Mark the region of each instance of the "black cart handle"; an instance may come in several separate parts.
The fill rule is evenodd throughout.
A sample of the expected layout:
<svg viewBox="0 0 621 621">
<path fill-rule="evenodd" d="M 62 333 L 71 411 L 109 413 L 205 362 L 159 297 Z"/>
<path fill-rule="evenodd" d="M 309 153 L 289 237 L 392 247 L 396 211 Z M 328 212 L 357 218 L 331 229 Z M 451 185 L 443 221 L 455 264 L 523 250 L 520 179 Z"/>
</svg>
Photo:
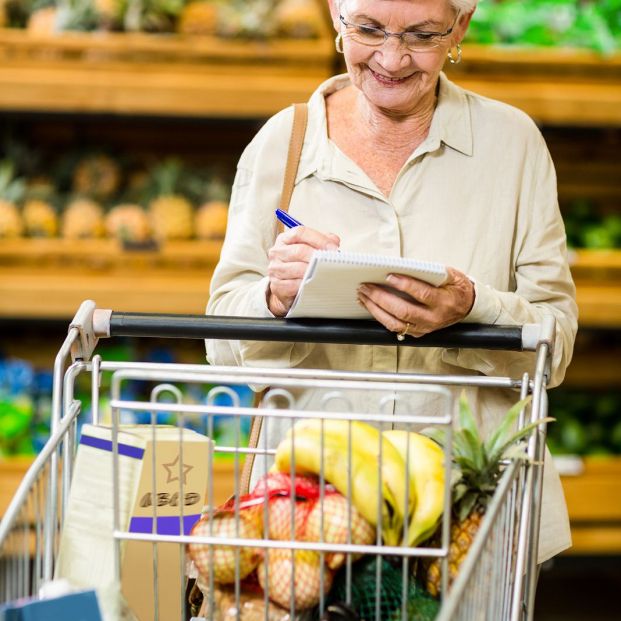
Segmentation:
<svg viewBox="0 0 621 621">
<path fill-rule="evenodd" d="M 535 351 L 543 341 L 551 348 L 554 340 L 555 322 L 553 316 L 547 316 L 541 324 L 526 324 L 522 326 L 503 326 L 461 323 L 418 337 L 407 336 L 398 342 L 396 333 L 390 331 L 376 321 L 364 320 L 252 318 L 177 314 L 128 313 L 96 308 L 95 302 L 88 300 L 83 302 L 70 325 L 70 329 L 77 329 L 80 337 L 76 342 L 73 353 L 74 358 L 89 359 L 99 338 L 124 336 L 162 338 L 217 339 L 344 344 L 483 349 L 513 351 Z"/>
</svg>

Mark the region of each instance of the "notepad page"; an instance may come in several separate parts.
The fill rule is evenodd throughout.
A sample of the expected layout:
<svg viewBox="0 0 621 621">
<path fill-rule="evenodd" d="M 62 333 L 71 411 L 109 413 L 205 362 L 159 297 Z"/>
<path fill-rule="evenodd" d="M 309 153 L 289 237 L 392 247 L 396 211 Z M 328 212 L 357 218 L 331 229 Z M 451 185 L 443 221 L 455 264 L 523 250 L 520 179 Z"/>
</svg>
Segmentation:
<svg viewBox="0 0 621 621">
<path fill-rule="evenodd" d="M 357 302 L 357 290 L 360 284 L 367 282 L 386 285 L 386 276 L 391 273 L 397 273 L 415 277 L 438 287 L 446 281 L 447 276 L 446 267 L 439 263 L 423 261 L 413 259 L 361 253 L 330 251 L 316 251 L 309 264 L 299 291 L 287 316 L 289 318 L 322 318 L 367 319 L 372 315 Z"/>
</svg>

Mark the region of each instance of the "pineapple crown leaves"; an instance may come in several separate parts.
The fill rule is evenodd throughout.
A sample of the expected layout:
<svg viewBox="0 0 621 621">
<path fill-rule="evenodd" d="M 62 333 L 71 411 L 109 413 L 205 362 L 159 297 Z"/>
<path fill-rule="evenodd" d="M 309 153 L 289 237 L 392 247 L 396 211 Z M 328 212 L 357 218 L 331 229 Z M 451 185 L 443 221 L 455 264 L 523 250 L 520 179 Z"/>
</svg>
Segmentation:
<svg viewBox="0 0 621 621">
<path fill-rule="evenodd" d="M 476 420 L 464 392 L 460 397 L 458 423 L 453 435 L 453 462 L 462 475 L 453 486 L 453 501 L 460 520 L 465 518 L 478 505 L 484 508 L 494 492 L 502 471 L 502 460 L 507 459 L 527 459 L 525 445 L 522 441 L 529 432 L 540 424 L 550 422 L 553 418 L 545 418 L 516 429 L 519 414 L 533 398 L 529 396 L 516 403 L 508 410 L 501 423 L 485 442 L 481 437 Z M 421 432 L 444 447 L 446 440 L 446 431 L 438 428 L 427 428 Z"/>
<path fill-rule="evenodd" d="M 19 202 L 23 198 L 26 188 L 26 184 L 24 179 L 16 177 L 15 166 L 11 160 L 5 159 L 0 162 L 0 198 L 13 203 Z"/>
</svg>

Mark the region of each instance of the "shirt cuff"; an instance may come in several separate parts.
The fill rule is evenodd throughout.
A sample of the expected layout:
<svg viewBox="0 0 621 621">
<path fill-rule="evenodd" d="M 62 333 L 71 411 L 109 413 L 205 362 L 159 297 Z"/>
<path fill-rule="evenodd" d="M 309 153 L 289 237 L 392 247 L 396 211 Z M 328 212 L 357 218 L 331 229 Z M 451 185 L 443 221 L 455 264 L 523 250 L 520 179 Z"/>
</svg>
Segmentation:
<svg viewBox="0 0 621 621">
<path fill-rule="evenodd" d="M 495 324 L 501 312 L 501 304 L 494 290 L 487 285 L 483 285 L 471 277 L 469 277 L 473 283 L 475 290 L 475 298 L 474 303 L 468 315 L 461 322 L 468 323 Z"/>
<path fill-rule="evenodd" d="M 251 314 L 251 316 L 262 318 L 277 318 L 269 309 L 267 302 L 267 296 L 269 285 L 269 277 L 265 276 L 261 280 L 257 282 L 257 295 L 253 296 Z"/>
</svg>

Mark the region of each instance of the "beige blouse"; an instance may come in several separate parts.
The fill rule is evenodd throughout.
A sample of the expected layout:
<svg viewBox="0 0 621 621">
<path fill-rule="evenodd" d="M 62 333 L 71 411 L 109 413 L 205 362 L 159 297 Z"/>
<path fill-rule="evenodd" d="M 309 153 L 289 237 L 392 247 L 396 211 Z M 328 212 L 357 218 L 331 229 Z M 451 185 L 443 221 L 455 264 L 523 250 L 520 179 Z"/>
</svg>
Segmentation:
<svg viewBox="0 0 621 621">
<path fill-rule="evenodd" d="M 291 215 L 308 226 L 339 235 L 342 249 L 438 261 L 467 273 L 476 283 L 476 302 L 465 321 L 507 325 L 539 322 L 545 313 L 553 313 L 558 323 L 551 385 L 560 383 L 570 361 L 577 327 L 575 290 L 567 263 L 565 233 L 558 206 L 555 170 L 543 138 L 532 119 L 517 109 L 461 89 L 441 74 L 438 102 L 427 139 L 416 148 L 400 172 L 387 199 L 363 171 L 335 146 L 327 136 L 325 95 L 350 84 L 347 75 L 333 77 L 321 85 L 309 100 L 309 121 L 290 209 Z M 220 260 L 212 279 L 207 314 L 270 317 L 266 302 L 268 251 L 277 236 L 274 211 L 278 204 L 292 121 L 292 107 L 272 116 L 247 147 L 239 162 L 231 199 L 228 228 Z M 534 354 L 469 350 L 380 346 L 358 346 L 242 341 L 208 341 L 207 353 L 210 363 L 266 367 L 292 367 L 463 375 L 494 375 L 520 377 L 524 371 L 532 371 Z M 567 513 L 559 478 L 550 459 L 546 461 L 539 555 L 540 563 L 571 545 Z M 469 388 L 467 394 L 485 432 L 489 431 L 519 395 L 486 388 Z M 288 425 L 269 422 L 268 444 L 275 447 Z M 367 413 L 377 405 L 361 395 L 352 399 L 357 412 Z M 299 391 L 300 407 L 315 407 L 321 395 Z M 421 396 L 417 405 L 432 415 L 439 407 L 433 397 Z"/>
</svg>

